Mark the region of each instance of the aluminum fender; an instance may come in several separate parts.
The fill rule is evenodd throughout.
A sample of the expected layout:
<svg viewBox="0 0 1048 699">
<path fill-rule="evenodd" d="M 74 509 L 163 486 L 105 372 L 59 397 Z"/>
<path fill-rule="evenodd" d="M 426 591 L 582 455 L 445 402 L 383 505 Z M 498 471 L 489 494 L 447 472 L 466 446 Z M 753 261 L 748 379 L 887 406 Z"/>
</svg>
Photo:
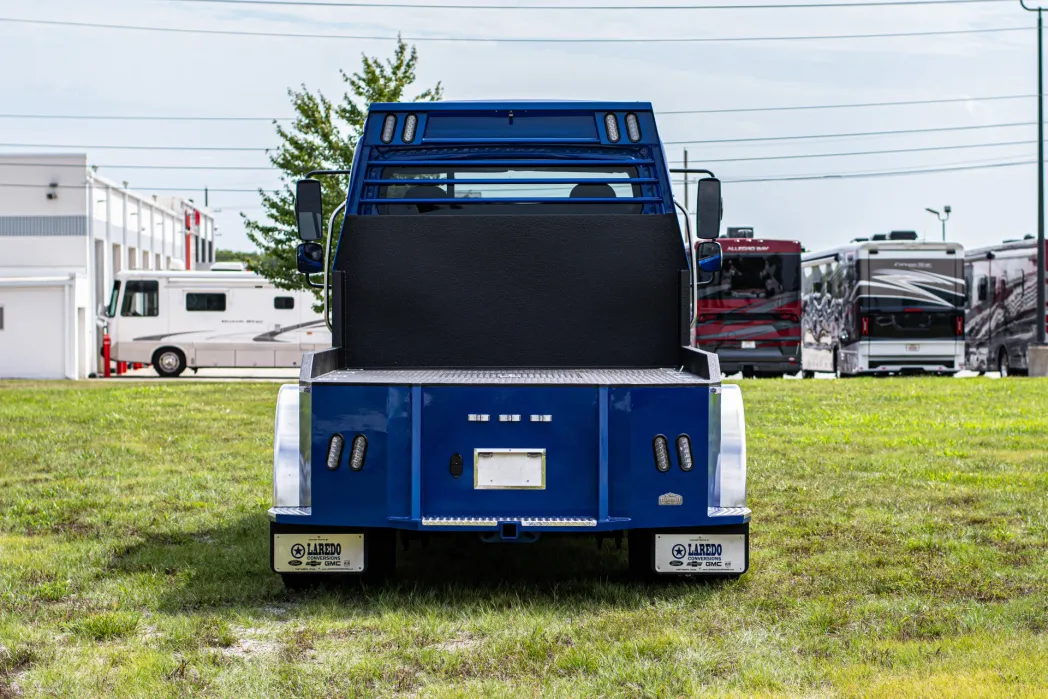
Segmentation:
<svg viewBox="0 0 1048 699">
<path fill-rule="evenodd" d="M 744 507 L 746 503 L 746 479 L 747 475 L 746 438 L 744 407 L 742 393 L 739 385 L 727 384 L 722 386 L 721 405 L 721 432 L 720 453 L 718 457 L 717 478 L 719 485 L 719 507 Z"/>
<path fill-rule="evenodd" d="M 273 504 L 278 507 L 301 507 L 300 493 L 299 394 L 299 386 L 295 384 L 285 384 L 280 387 L 277 400 L 275 419 L 273 461 Z"/>
</svg>

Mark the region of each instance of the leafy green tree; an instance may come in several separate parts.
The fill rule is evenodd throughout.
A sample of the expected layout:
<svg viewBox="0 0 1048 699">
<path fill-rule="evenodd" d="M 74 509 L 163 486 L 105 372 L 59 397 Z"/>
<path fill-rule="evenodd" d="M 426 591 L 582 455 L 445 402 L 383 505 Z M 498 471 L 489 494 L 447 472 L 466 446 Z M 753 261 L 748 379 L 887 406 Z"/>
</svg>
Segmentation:
<svg viewBox="0 0 1048 699">
<path fill-rule="evenodd" d="M 275 192 L 259 190 L 266 218 L 255 221 L 242 215 L 248 237 L 261 254 L 256 270 L 282 289 L 307 289 L 304 275 L 298 273 L 295 252 L 298 241 L 294 207 L 294 183 L 313 169 L 350 169 L 356 144 L 362 133 L 369 105 L 374 102 L 437 101 L 443 96 L 441 83 L 410 98 L 405 98 L 405 92 L 416 80 L 417 50 L 398 38 L 397 46 L 391 58 L 383 59 L 362 55 L 362 68 L 351 75 L 340 69 L 342 78 L 348 89 L 340 102 L 334 103 L 319 92 L 310 92 L 304 84 L 300 90 L 289 89 L 288 93 L 296 115 L 294 122 L 288 127 L 275 123 L 282 144 L 269 154 L 270 162 L 281 171 L 281 189 Z M 344 199 L 348 177 L 322 177 L 325 210 L 329 216 Z M 319 302 L 320 291 L 312 289 Z"/>
</svg>

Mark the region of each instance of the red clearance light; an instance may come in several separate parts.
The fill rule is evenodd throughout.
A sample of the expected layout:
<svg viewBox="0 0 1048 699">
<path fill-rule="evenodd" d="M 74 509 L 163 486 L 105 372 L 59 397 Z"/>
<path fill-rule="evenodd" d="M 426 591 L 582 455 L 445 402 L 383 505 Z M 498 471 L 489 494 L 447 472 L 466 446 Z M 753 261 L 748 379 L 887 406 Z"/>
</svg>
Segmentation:
<svg viewBox="0 0 1048 699">
<path fill-rule="evenodd" d="M 963 336 L 965 331 L 964 326 L 964 316 L 955 316 L 955 329 L 957 337 Z"/>
<path fill-rule="evenodd" d="M 870 330 L 869 317 L 865 316 L 861 318 L 861 334 L 864 336 L 868 336 Z"/>
</svg>

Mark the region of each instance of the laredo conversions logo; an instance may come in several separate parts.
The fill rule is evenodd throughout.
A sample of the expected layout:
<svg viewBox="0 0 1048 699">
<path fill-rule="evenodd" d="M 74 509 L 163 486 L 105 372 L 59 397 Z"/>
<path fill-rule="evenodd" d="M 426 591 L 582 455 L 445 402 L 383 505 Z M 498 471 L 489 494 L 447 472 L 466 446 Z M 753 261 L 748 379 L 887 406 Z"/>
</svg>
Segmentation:
<svg viewBox="0 0 1048 699">
<path fill-rule="evenodd" d="M 291 548 L 291 553 L 293 560 L 288 561 L 288 565 L 296 567 L 304 564 L 313 568 L 322 565 L 333 566 L 341 566 L 341 558 L 342 548 L 340 543 L 317 543 L 307 542 L 306 544 L 296 543 Z"/>
</svg>

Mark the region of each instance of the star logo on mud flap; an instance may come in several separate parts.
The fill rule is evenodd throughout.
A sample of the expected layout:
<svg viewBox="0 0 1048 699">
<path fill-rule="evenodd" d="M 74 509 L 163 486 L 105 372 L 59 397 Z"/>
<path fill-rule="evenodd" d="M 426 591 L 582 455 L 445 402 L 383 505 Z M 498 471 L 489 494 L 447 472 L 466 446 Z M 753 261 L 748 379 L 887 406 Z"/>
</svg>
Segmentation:
<svg viewBox="0 0 1048 699">
<path fill-rule="evenodd" d="M 291 555 L 296 559 L 301 559 L 305 554 L 305 547 L 301 544 L 294 544 L 291 549 Z"/>
<path fill-rule="evenodd" d="M 687 552 L 686 547 L 681 544 L 677 544 L 672 547 L 671 552 L 674 558 L 679 560 L 684 558 Z"/>
</svg>

